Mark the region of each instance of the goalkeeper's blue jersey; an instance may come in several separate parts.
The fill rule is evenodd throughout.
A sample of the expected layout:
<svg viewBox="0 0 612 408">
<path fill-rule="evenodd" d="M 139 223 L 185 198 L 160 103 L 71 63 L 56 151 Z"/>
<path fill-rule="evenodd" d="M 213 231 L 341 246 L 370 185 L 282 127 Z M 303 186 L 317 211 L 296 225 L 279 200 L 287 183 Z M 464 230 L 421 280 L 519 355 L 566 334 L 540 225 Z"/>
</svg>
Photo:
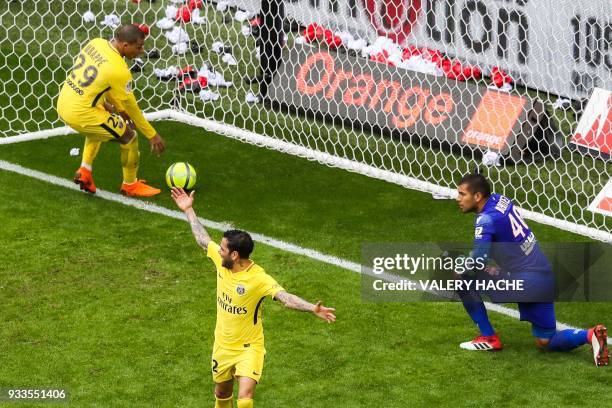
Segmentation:
<svg viewBox="0 0 612 408">
<path fill-rule="evenodd" d="M 550 272 L 552 269 L 546 257 L 539 246 L 534 234 L 522 218 L 510 199 L 500 194 L 492 194 L 481 211 L 476 217 L 473 257 L 486 255 L 489 259 L 493 259 L 502 270 L 510 273 L 515 272 Z"/>
</svg>

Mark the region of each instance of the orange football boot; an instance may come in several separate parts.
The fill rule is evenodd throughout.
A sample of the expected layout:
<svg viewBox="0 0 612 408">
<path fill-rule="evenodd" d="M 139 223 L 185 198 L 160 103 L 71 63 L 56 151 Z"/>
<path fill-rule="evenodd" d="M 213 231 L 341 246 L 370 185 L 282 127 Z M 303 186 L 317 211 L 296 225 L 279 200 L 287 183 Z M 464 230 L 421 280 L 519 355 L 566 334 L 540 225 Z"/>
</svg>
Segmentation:
<svg viewBox="0 0 612 408">
<path fill-rule="evenodd" d="M 94 194 L 96 193 L 96 187 L 93 180 L 92 172 L 84 167 L 80 167 L 75 174 L 74 179 L 74 183 L 79 185 L 81 190 Z"/>
<path fill-rule="evenodd" d="M 138 197 L 150 197 L 159 194 L 161 190 L 150 186 L 145 184 L 146 180 L 138 180 L 134 183 L 130 184 L 122 183 L 121 189 L 121 193 L 127 196 Z"/>
</svg>

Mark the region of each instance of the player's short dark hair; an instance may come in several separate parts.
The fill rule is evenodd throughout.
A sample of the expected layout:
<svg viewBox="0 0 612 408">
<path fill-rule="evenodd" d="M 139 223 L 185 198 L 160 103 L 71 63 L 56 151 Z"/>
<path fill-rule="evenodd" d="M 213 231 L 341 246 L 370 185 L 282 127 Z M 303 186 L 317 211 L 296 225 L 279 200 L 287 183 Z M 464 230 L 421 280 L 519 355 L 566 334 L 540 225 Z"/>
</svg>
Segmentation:
<svg viewBox="0 0 612 408">
<path fill-rule="evenodd" d="M 491 188 L 490 184 L 486 178 L 481 174 L 475 173 L 477 174 L 471 173 L 473 174 L 467 174 L 463 176 L 459 184 L 459 185 L 466 184 L 469 192 L 473 194 L 480 193 L 485 197 L 490 196 L 491 192 Z"/>
<path fill-rule="evenodd" d="M 254 248 L 254 243 L 249 233 L 245 231 L 239 230 L 228 230 L 224 232 L 223 237 L 227 239 L 227 246 L 230 251 L 237 251 L 241 259 L 248 259 Z"/>
<path fill-rule="evenodd" d="M 117 41 L 125 42 L 129 44 L 135 43 L 139 40 L 144 40 L 145 36 L 144 32 L 139 29 L 136 25 L 132 24 L 128 24 L 121 27 L 116 30 L 114 37 Z"/>
</svg>

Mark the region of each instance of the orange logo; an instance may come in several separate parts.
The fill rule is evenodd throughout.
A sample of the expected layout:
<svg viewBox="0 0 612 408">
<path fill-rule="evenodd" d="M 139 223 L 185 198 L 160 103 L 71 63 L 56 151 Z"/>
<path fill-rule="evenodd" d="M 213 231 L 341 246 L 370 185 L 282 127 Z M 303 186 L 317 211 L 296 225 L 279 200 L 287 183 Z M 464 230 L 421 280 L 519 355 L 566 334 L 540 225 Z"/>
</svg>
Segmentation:
<svg viewBox="0 0 612 408">
<path fill-rule="evenodd" d="M 497 91 L 488 90 L 482 99 L 473 116 L 469 125 L 463 135 L 462 141 L 474 145 L 484 146 L 496 150 L 501 150 L 506 146 L 506 142 L 527 101 L 524 98 Z"/>
</svg>

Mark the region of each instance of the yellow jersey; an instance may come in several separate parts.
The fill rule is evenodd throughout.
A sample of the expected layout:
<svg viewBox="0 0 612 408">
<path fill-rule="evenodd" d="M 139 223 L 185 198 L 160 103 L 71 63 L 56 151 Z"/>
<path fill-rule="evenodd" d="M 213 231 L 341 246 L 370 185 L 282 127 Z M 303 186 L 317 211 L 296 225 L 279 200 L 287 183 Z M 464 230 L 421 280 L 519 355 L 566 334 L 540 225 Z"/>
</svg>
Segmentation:
<svg viewBox="0 0 612 408">
<path fill-rule="evenodd" d="M 156 131 L 145 118 L 137 104 L 133 91 L 133 79 L 130 71 L 124 59 L 108 40 L 100 38 L 96 38 L 87 43 L 75 59 L 75 63 L 62 86 L 57 103 L 57 110 L 60 117 L 68 124 L 75 124 L 81 126 L 98 125 L 105 122 L 107 115 L 103 105 L 107 99 L 120 112 L 125 111 L 130 117 L 138 130 L 144 134 L 148 139 L 155 137 Z"/>
<path fill-rule="evenodd" d="M 262 302 L 267 297 L 274 298 L 275 295 L 284 290 L 278 283 L 259 266 L 253 263 L 246 270 L 235 273 L 222 266 L 222 259 L 219 253 L 219 245 L 210 241 L 207 248 L 207 255 L 215 264 L 217 276 L 217 316 L 215 332 L 215 343 L 224 348 L 234 350 L 241 350 L 254 346 L 264 346 L 264 338 L 262 320 Z"/>
</svg>

